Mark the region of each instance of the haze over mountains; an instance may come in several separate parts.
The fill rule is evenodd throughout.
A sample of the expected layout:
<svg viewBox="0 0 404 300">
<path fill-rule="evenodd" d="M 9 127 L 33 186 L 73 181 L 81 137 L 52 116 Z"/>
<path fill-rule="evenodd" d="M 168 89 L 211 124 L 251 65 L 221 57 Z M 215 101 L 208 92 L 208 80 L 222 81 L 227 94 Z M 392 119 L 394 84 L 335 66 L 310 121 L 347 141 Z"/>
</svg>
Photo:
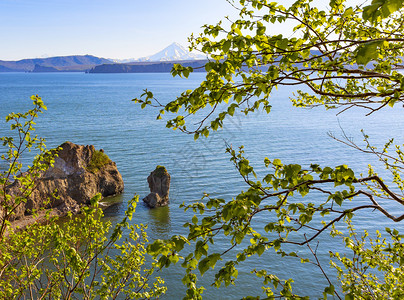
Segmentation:
<svg viewBox="0 0 404 300">
<path fill-rule="evenodd" d="M 122 65 L 122 69 L 124 73 L 125 67 L 129 62 L 131 66 L 135 65 L 146 66 L 142 68 L 147 70 L 156 69 L 147 66 L 154 65 L 163 62 L 179 62 L 201 60 L 206 60 L 206 57 L 202 55 L 191 53 L 186 49 L 177 43 L 173 43 L 161 51 L 153 55 L 137 59 L 118 60 L 101 58 L 90 55 L 82 55 L 62 56 L 45 58 L 25 59 L 17 61 L 4 61 L 0 60 L 0 72 L 70 72 L 74 71 L 79 72 L 90 71 L 101 65 Z M 166 63 L 164 68 L 157 68 L 166 72 Z"/>
</svg>

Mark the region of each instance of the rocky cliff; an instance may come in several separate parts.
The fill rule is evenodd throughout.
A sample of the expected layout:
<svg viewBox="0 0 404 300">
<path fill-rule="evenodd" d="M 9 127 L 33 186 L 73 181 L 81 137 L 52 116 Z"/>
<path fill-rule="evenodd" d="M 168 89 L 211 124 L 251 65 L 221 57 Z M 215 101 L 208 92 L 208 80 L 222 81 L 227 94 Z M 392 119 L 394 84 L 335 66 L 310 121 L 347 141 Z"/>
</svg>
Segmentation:
<svg viewBox="0 0 404 300">
<path fill-rule="evenodd" d="M 20 206 L 13 217 L 12 221 L 20 219 L 30 214 L 34 211 L 43 208 L 52 209 L 58 215 L 64 215 L 71 211 L 74 214 L 79 212 L 80 206 L 89 204 L 92 197 L 99 193 L 104 197 L 115 195 L 121 193 L 124 188 L 122 177 L 117 168 L 115 163 L 110 160 L 103 150 L 97 151 L 92 145 L 88 146 L 77 145 L 70 142 L 66 142 L 61 145 L 53 167 L 49 168 L 36 182 L 36 187 L 25 204 Z M 10 188 L 10 193 L 18 197 L 19 189 L 18 182 L 15 182 Z"/>
</svg>

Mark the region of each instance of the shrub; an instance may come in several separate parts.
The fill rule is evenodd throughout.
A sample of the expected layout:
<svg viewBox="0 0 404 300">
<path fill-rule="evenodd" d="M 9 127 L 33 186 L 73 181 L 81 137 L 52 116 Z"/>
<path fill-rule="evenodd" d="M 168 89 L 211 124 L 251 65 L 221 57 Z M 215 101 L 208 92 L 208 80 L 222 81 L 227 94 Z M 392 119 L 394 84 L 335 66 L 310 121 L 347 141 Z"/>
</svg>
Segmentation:
<svg viewBox="0 0 404 300">
<path fill-rule="evenodd" d="M 155 170 L 154 171 L 156 176 L 161 177 L 167 174 L 168 174 L 168 173 L 167 169 L 163 166 L 159 165 L 157 165 Z"/>
<path fill-rule="evenodd" d="M 93 154 L 86 168 L 86 170 L 93 173 L 97 173 L 100 169 L 107 164 L 109 164 L 111 161 L 107 155 L 104 152 L 96 150 Z"/>
</svg>

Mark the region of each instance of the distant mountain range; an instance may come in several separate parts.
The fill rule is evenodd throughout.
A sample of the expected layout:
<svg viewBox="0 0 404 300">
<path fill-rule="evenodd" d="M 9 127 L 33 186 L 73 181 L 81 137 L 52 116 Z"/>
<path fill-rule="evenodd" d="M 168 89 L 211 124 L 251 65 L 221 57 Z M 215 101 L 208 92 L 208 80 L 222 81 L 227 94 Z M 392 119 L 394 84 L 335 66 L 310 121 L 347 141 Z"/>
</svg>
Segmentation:
<svg viewBox="0 0 404 300">
<path fill-rule="evenodd" d="M 45 58 L 27 59 L 16 61 L 0 61 L 0 72 L 47 72 L 54 71 L 52 72 L 65 71 L 85 71 L 90 69 L 98 65 L 108 63 L 114 63 L 110 60 L 89 55 L 77 55 L 75 56 L 65 56 Z"/>
<path fill-rule="evenodd" d="M 138 59 L 130 59 L 111 64 L 109 63 L 96 66 L 87 72 L 92 73 L 163 73 L 170 72 L 175 62 L 176 63 L 180 63 L 185 66 L 191 66 L 197 71 L 205 71 L 203 67 L 208 61 L 206 56 L 192 53 L 191 54 L 188 50 L 177 43 L 173 43 L 156 54 Z"/>
<path fill-rule="evenodd" d="M 120 60 L 112 59 L 115 63 L 121 63 L 142 62 L 150 62 L 173 61 L 196 60 L 200 60 L 208 58 L 205 55 L 197 54 L 189 52 L 186 48 L 179 44 L 174 42 L 170 45 L 162 50 L 150 56 L 139 58 L 138 59 L 134 58 Z"/>
<path fill-rule="evenodd" d="M 94 72 L 115 72 L 169 72 L 174 62 L 184 62 L 191 63 L 198 60 L 206 60 L 206 56 L 191 53 L 177 43 L 173 43 L 156 54 L 138 59 L 134 59 L 118 60 L 101 58 L 89 55 L 62 56 L 45 58 L 25 59 L 17 61 L 0 61 L 0 72 Z M 197 66 L 203 65 L 200 62 Z"/>
<path fill-rule="evenodd" d="M 207 59 L 206 55 L 197 54 L 189 52 L 186 48 L 177 43 L 173 43 L 161 51 L 153 55 L 146 57 L 141 58 L 136 61 L 140 61 L 138 62 L 147 61 L 155 62 L 158 61 L 170 61 L 193 60 L 200 60 Z"/>
<path fill-rule="evenodd" d="M 0 72 L 76 72 L 99 73 L 163 73 L 170 72 L 175 63 L 180 63 L 185 66 L 191 66 L 195 72 L 205 72 L 204 65 L 208 62 L 208 58 L 203 55 L 191 53 L 177 43 L 173 43 L 159 52 L 153 55 L 137 59 L 129 59 L 121 60 L 101 58 L 89 55 L 62 56 L 45 58 L 25 59 L 17 61 L 0 61 Z M 312 55 L 320 55 L 320 52 L 313 50 Z M 266 69 L 266 66 L 261 66 L 262 69 Z"/>
</svg>

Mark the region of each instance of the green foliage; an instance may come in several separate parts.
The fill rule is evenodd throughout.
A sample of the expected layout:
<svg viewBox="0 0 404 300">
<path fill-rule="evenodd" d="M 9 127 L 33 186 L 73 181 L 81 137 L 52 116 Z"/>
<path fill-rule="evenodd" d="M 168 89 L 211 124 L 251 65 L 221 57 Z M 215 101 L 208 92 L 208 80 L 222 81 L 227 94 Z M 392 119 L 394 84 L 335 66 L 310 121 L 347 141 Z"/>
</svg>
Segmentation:
<svg viewBox="0 0 404 300">
<path fill-rule="evenodd" d="M 278 159 L 272 161 L 265 159 L 265 164 L 270 172 L 259 181 L 255 181 L 249 178 L 257 176 L 245 156 L 242 146 L 238 152 L 231 148 L 227 149 L 235 166 L 249 187 L 247 191 L 242 192 L 230 201 L 212 198 L 205 194 L 207 201 L 186 206 L 186 210 L 190 209 L 202 215 L 209 213 L 204 217 L 195 215 L 190 223 L 186 223 L 189 233 L 185 240 L 187 243 L 195 242 L 195 251 L 188 255 L 182 265 L 186 270 L 187 275 L 183 280 L 190 280 L 188 275 L 197 269 L 202 276 L 209 268 L 213 269 L 219 260 L 224 260 L 230 249 L 238 251 L 215 275 L 214 286 L 234 284 L 238 274 L 237 267 L 247 258 L 255 255 L 260 256 L 266 251 L 272 250 L 276 255 L 294 257 L 298 258 L 302 263 L 311 262 L 310 258 L 298 256 L 295 252 L 285 252 L 282 245 L 291 244 L 310 247 L 310 242 L 314 241 L 322 232 L 329 232 L 336 236 L 333 225 L 342 219 L 349 220 L 354 217 L 355 211 L 367 208 L 383 210 L 376 205 L 360 206 L 353 208 L 339 209 L 344 206 L 344 202 L 358 195 L 362 182 L 370 182 L 374 179 L 370 177 L 358 179 L 352 170 L 345 165 L 338 166 L 334 168 L 328 167 L 322 168 L 317 165 L 313 165 L 307 170 L 296 164 L 284 164 Z M 281 286 L 280 296 L 289 297 L 298 297 L 293 294 L 291 286 L 292 280 L 282 281 L 273 274 L 269 274 L 264 270 L 251 270 L 259 277 L 263 278 L 264 285 L 271 283 L 275 290 L 270 287 L 265 287 L 265 293 L 269 297 L 275 293 L 276 287 Z M 174 252 L 169 250 L 173 241 L 163 241 L 157 246 L 148 248 L 151 255 L 161 256 L 159 260 L 160 267 L 165 267 L 169 257 L 178 256 L 178 252 L 183 249 L 185 242 L 181 243 Z M 228 249 L 221 249 L 223 253 L 209 253 L 210 245 L 214 245 L 215 241 L 220 235 L 228 240 Z M 305 201 L 304 197 L 312 190 L 320 191 L 324 195 L 322 203 Z M 259 233 L 252 224 L 252 220 L 261 214 L 270 221 L 262 226 L 265 232 Z M 289 239 L 290 235 L 302 231 L 301 240 Z M 335 289 L 331 286 L 325 288 L 326 293 L 333 294 Z M 192 277 L 192 284 L 196 283 L 196 277 Z M 161 244 L 166 245 L 163 249 Z"/>
<path fill-rule="evenodd" d="M 294 105 L 300 107 L 309 107 L 323 105 L 328 108 L 340 107 L 346 109 L 356 106 L 366 107 L 371 113 L 387 105 L 393 105 L 403 100 L 404 77 L 398 70 L 404 56 L 404 39 L 401 34 L 404 28 L 401 0 L 376 0 L 366 6 L 347 7 L 344 0 L 331 0 L 327 10 L 321 10 L 312 5 L 311 0 L 297 1 L 287 8 L 277 3 L 260 0 L 239 1 L 240 19 L 206 26 L 202 34 L 190 37 L 191 49 L 203 52 L 212 57 L 205 67 L 207 72 L 205 80 L 196 89 L 185 91 L 176 99 L 164 105 L 155 99 L 152 92 L 147 90 L 135 102 L 141 103 L 142 108 L 151 105 L 160 108 L 158 119 L 163 114 L 172 113 L 177 115 L 167 121 L 167 127 L 193 134 L 196 139 L 202 136 L 208 136 L 210 131 L 215 131 L 222 128 L 225 119 L 239 113 L 246 114 L 260 110 L 269 113 L 271 109 L 270 96 L 272 91 L 280 86 L 306 87 L 310 92 L 299 90 L 290 97 Z M 274 34 L 268 29 L 284 23 L 292 27 L 294 34 L 288 37 L 278 34 Z M 187 77 L 193 70 L 177 65 L 172 70 L 172 75 Z M 199 113 L 206 114 L 197 122 L 187 123 L 184 116 Z M 221 110 L 222 104 L 227 104 L 227 109 Z"/>
<path fill-rule="evenodd" d="M 144 226 L 130 224 L 138 199 L 138 195 L 130 201 L 123 220 L 113 227 L 111 223 L 103 219 L 103 212 L 98 205 L 101 195 L 96 195 L 91 201 L 91 207 L 82 207 L 80 216 L 68 215 L 68 220 L 61 222 L 48 211 L 42 221 L 29 226 L 23 230 L 13 230 L 10 222 L 16 210 L 26 202 L 36 185 L 36 181 L 53 163 L 58 149 L 47 151 L 43 139 L 32 135 L 36 117 L 46 108 L 39 96 L 32 96 L 34 108 L 25 113 L 10 113 L 5 120 L 11 123 L 11 129 L 18 132 L 13 136 L 0 138 L 7 150 L 0 158 L 8 163 L 8 168 L 0 174 L 0 210 L 1 214 L 0 241 L 0 299 L 115 299 L 123 295 L 126 299 L 144 299 L 157 298 L 166 291 L 161 278 L 151 278 L 155 267 L 146 260 L 146 246 L 148 242 Z M 33 149 L 39 152 L 26 172 L 22 172 L 24 166 L 21 162 L 22 154 Z M 97 166 L 110 160 L 99 151 L 94 160 Z M 10 191 L 10 186 L 18 184 L 18 190 Z M 123 232 L 127 238 L 122 239 Z"/>
<path fill-rule="evenodd" d="M 48 217 L 45 225 L 36 223 L 23 231 L 11 231 L 7 237 L 6 241 L 0 244 L 0 299 L 19 299 L 29 297 L 55 299 L 115 299 L 119 294 L 131 299 L 146 299 L 157 297 L 165 292 L 166 288 L 162 286 L 163 282 L 158 276 L 151 281 L 150 277 L 154 269 L 146 266 L 145 256 L 146 254 L 145 245 L 148 241 L 143 226 L 131 225 L 127 222 L 131 218 L 138 197 L 134 198 L 130 204 L 130 212 L 124 220 L 116 225 L 109 239 L 111 223 L 103 220 L 103 212 L 98 206 L 99 195 L 92 200 L 92 207 L 83 207 L 80 217 L 70 216 L 68 221 L 62 223 Z M 118 243 L 123 230 L 128 231 L 128 237 L 123 242 Z"/>
<path fill-rule="evenodd" d="M 185 206 L 185 210 L 193 210 L 195 214 L 191 221 L 183 225 L 188 229 L 188 236 L 176 236 L 166 241 L 157 241 L 147 249 L 157 258 L 159 267 L 167 267 L 182 258 L 179 252 L 190 252 L 183 255 L 182 265 L 186 271 L 182 282 L 187 288 L 185 299 L 202 299 L 203 287 L 197 287 L 198 276 L 216 267 L 213 286 L 236 284 L 239 266 L 249 257 L 262 255 L 266 252 L 315 265 L 328 283 L 324 288 L 323 297 L 330 295 L 342 299 L 341 290 L 349 300 L 364 297 L 381 299 L 387 297 L 399 300 L 402 278 L 402 245 L 397 231 L 393 231 L 391 246 L 380 246 L 380 237 L 366 250 L 362 250 L 364 241 L 349 234 L 350 222 L 359 210 L 369 210 L 369 218 L 376 219 L 381 215 L 396 222 L 403 221 L 404 215 L 394 216 L 404 205 L 404 182 L 401 177 L 404 165 L 403 151 L 390 140 L 382 150 L 372 147 L 364 134 L 365 148 L 360 147 L 348 139 L 340 141 L 363 152 L 374 154 L 392 174 L 392 188 L 370 167 L 368 176 L 358 175 L 345 164 L 334 167 L 323 167 L 313 164 L 308 169 L 298 164 L 284 164 L 278 159 L 265 159 L 266 174 L 260 180 L 242 151 L 227 147 L 230 158 L 248 188 L 229 200 L 205 196 L 200 202 Z M 133 99 L 144 108 L 148 105 L 159 108 L 158 120 L 164 114 L 173 114 L 165 126 L 191 134 L 197 139 L 223 127 L 226 119 L 240 114 L 244 115 L 262 110 L 269 114 L 271 110 L 270 94 L 280 86 L 293 86 L 298 89 L 290 98 L 295 107 L 323 106 L 328 109 L 337 108 L 343 111 L 356 106 L 366 109 L 369 114 L 404 101 L 404 77 L 401 71 L 404 54 L 404 9 L 402 0 L 375 0 L 360 6 L 348 7 L 345 0 L 331 0 L 326 10 L 317 9 L 310 0 L 296 1 L 289 7 L 264 0 L 241 0 L 232 2 L 239 10 L 239 19 L 220 22 L 215 25 L 205 25 L 202 34 L 190 37 L 191 49 L 200 51 L 210 56 L 210 61 L 205 65 L 206 77 L 197 88 L 185 91 L 175 99 L 163 105 L 147 89 L 140 99 Z M 311 247 L 324 232 L 336 237 L 345 234 L 347 251 L 353 251 L 356 260 L 352 263 L 346 258 L 333 254 L 334 259 L 340 260 L 344 268 L 332 265 L 338 269 L 341 288 L 336 286 L 318 259 L 316 250 Z M 262 280 L 265 296 L 271 299 L 275 297 L 294 299 L 301 297 L 292 291 L 292 279 L 281 279 L 267 270 L 251 270 Z M 283 23 L 293 29 L 293 34 L 286 36 L 274 33 L 274 28 Z M 368 276 L 361 271 L 371 265 L 373 256 L 379 264 L 377 274 Z M 304 246 L 310 250 L 311 255 L 307 258 L 289 250 L 291 244 L 298 248 Z M 175 76 L 187 77 L 192 70 L 176 65 L 171 72 Z M 216 239 L 227 240 L 227 248 L 218 253 L 214 246 Z M 378 202 L 387 198 L 397 206 L 389 211 Z M 345 233 L 337 230 L 335 224 L 346 221 L 348 228 Z M 267 221 L 265 225 L 255 221 L 259 216 Z M 311 201 L 308 195 L 317 194 L 319 200 Z M 192 253 L 187 250 L 186 243 L 192 246 Z M 393 155 L 387 151 L 395 147 Z M 363 198 L 369 201 L 363 205 Z"/>
<path fill-rule="evenodd" d="M 102 167 L 111 162 L 111 161 L 107 155 L 103 152 L 98 150 L 95 150 L 92 155 L 90 160 L 86 168 L 89 172 L 95 173 L 99 172 Z"/>
<path fill-rule="evenodd" d="M 401 9 L 404 3 L 404 1 L 402 0 L 372 0 L 371 4 L 369 5 L 364 7 L 363 12 L 363 19 L 366 20 L 370 21 L 374 23 L 379 22 L 383 19 L 388 17 L 395 12 Z"/>
<path fill-rule="evenodd" d="M 54 159 L 56 155 L 56 151 L 50 151 L 46 149 L 45 140 L 33 134 L 34 130 L 35 120 L 41 112 L 47 109 L 40 97 L 34 95 L 31 98 L 34 107 L 25 113 L 11 113 L 6 116 L 6 122 L 10 124 L 11 131 L 16 133 L 10 136 L 0 137 L 0 141 L 2 141 L 2 146 L 6 148 L 5 153 L 1 155 L 1 160 L 7 163 L 7 169 L 0 173 L 0 243 L 3 239 L 6 231 L 10 224 L 9 222 L 17 209 L 25 203 L 32 192 L 34 188 L 36 179 L 40 177 L 45 170 L 54 163 Z M 28 170 L 23 174 L 23 165 L 21 161 L 22 154 L 35 149 L 38 153 L 35 157 L 31 166 L 28 166 Z M 17 194 L 13 195 L 9 195 L 9 188 L 12 183 L 20 187 Z"/>
<path fill-rule="evenodd" d="M 154 171 L 156 176 L 161 177 L 167 174 L 168 174 L 168 172 L 164 166 L 158 165 L 157 165 Z"/>
<path fill-rule="evenodd" d="M 375 239 L 370 238 L 365 230 L 364 236 L 358 237 L 351 224 L 349 224 L 350 234 L 344 240 L 347 249 L 351 250 L 352 254 L 351 257 L 330 251 L 331 258 L 336 258 L 339 263 L 331 262 L 332 266 L 337 269 L 339 278 L 342 283 L 342 287 L 347 299 L 355 299 L 360 294 L 364 299 L 402 299 L 404 296 L 404 245 L 400 240 L 404 237 L 399 234 L 397 230 L 386 229 L 389 236 L 389 240 L 385 239 L 378 231 Z"/>
</svg>

